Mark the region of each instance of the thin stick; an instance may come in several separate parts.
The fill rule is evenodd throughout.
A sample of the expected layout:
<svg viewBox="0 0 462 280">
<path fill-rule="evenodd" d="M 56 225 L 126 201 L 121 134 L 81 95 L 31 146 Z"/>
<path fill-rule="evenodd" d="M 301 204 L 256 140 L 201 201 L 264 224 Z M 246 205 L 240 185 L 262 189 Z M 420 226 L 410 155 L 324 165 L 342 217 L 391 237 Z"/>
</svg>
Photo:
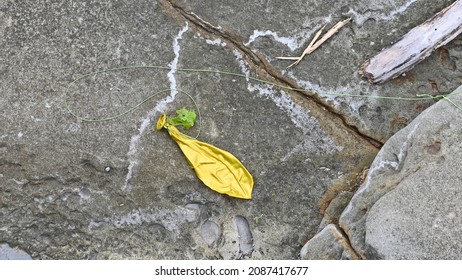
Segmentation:
<svg viewBox="0 0 462 280">
<path fill-rule="evenodd" d="M 303 57 L 307 54 L 308 54 L 308 51 L 312 49 L 313 45 L 315 44 L 325 27 L 325 24 L 315 35 L 314 37 L 302 54 L 296 61 L 287 67 L 288 68 L 299 63 Z M 323 37 L 324 39 L 324 36 Z"/>
<path fill-rule="evenodd" d="M 320 47 L 321 45 L 336 33 L 343 27 L 348 23 L 350 22 L 352 18 L 349 18 L 339 22 L 335 25 L 324 35 L 317 41 L 316 41 L 319 37 L 321 33 L 325 26 L 324 26 L 317 32 L 315 36 L 306 49 L 305 49 L 300 57 L 277 57 L 277 59 L 293 60 L 297 60 L 286 68 L 289 68 L 298 64 L 304 57 L 306 55 L 310 54 Z"/>
<path fill-rule="evenodd" d="M 309 44 L 302 55 L 303 56 L 305 55 L 305 51 L 312 47 L 313 45 L 319 37 L 325 27 L 325 24 L 315 35 L 314 37 Z M 298 60 L 301 58 L 299 57 L 276 57 L 276 59 L 289 60 Z"/>
</svg>

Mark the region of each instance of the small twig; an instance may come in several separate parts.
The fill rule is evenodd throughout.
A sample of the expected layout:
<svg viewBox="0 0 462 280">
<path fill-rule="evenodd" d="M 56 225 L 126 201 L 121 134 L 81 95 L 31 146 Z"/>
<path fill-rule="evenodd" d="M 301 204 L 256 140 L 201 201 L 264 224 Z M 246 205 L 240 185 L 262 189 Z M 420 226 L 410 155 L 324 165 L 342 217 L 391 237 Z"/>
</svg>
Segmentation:
<svg viewBox="0 0 462 280">
<path fill-rule="evenodd" d="M 313 46 L 316 42 L 321 34 L 325 27 L 325 24 L 315 35 L 314 37 L 302 54 L 296 61 L 287 67 L 288 68 L 299 63 L 305 55 L 310 53 L 314 51 Z M 323 38 L 325 37 L 324 35 Z"/>
<path fill-rule="evenodd" d="M 318 39 L 321 34 L 321 33 L 325 26 L 326 27 L 325 25 L 315 34 L 313 39 L 303 53 L 302 56 L 306 56 L 305 55 L 306 50 L 310 49 Z M 297 61 L 301 59 L 300 57 L 286 56 L 280 56 L 275 58 L 280 59 L 284 59 L 293 60 L 297 60 Z"/>
<path fill-rule="evenodd" d="M 324 35 L 317 41 L 316 41 L 319 37 L 321 33 L 325 26 L 322 27 L 315 35 L 313 39 L 308 46 L 303 52 L 301 56 L 299 57 L 276 57 L 277 59 L 292 60 L 297 60 L 286 68 L 289 68 L 298 64 L 304 57 L 306 55 L 310 54 L 320 47 L 321 45 L 336 33 L 344 26 L 349 22 L 351 21 L 351 18 L 349 18 L 339 22 L 335 25 Z"/>
</svg>

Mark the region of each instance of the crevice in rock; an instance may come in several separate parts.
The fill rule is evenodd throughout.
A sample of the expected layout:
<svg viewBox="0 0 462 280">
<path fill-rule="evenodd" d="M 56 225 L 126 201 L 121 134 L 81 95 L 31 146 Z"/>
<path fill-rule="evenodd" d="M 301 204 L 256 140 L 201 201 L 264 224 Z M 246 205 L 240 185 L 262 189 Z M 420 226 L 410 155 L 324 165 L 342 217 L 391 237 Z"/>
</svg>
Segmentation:
<svg viewBox="0 0 462 280">
<path fill-rule="evenodd" d="M 301 95 L 318 106 L 320 109 L 328 111 L 332 116 L 336 118 L 350 131 L 376 148 L 379 149 L 383 146 L 383 142 L 373 138 L 360 131 L 358 127 L 349 123 L 344 115 L 329 105 L 314 92 L 307 92 L 304 88 L 300 87 L 297 83 L 283 76 L 278 70 L 273 68 L 262 56 L 254 52 L 243 44 L 243 40 L 239 35 L 232 31 L 222 27 L 215 26 L 201 18 L 193 13 L 187 11 L 182 7 L 174 3 L 170 0 L 157 0 L 159 5 L 167 15 L 180 22 L 188 22 L 200 32 L 212 37 L 217 37 L 226 42 L 235 49 L 243 53 L 243 57 L 246 61 L 255 71 L 257 76 L 294 89 L 293 91 Z"/>
<path fill-rule="evenodd" d="M 323 221 L 321 221 L 318 231 L 318 233 L 328 225 L 334 225 L 340 234 L 344 243 L 342 243 L 345 250 L 349 252 L 352 257 L 356 259 L 365 259 L 364 255 L 362 255 L 353 248 L 349 236 L 340 224 L 340 217 L 346 208 L 350 204 L 351 200 L 356 192 L 364 182 L 369 170 L 370 169 L 365 169 L 361 172 L 357 173 L 354 179 L 352 179 L 348 182 L 341 182 L 337 185 L 335 184 L 328 189 L 332 191 L 325 196 L 320 204 L 321 212 L 323 215 Z"/>
<path fill-rule="evenodd" d="M 350 255 L 355 258 L 363 260 L 365 259 L 360 253 L 356 251 L 352 245 L 348 235 L 346 233 L 339 223 L 334 224 L 334 225 L 338 231 L 342 234 L 343 240 L 345 241 L 344 248 L 349 251 Z"/>
</svg>

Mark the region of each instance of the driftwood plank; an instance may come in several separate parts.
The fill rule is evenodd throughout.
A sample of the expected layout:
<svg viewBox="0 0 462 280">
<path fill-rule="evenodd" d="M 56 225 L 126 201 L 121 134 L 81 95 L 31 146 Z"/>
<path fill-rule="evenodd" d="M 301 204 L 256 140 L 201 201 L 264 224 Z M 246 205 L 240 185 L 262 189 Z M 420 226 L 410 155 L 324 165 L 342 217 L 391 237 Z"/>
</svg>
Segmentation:
<svg viewBox="0 0 462 280">
<path fill-rule="evenodd" d="M 462 0 L 457 0 L 451 5 L 439 12 L 422 24 L 414 28 L 405 35 L 396 43 L 390 47 L 382 51 L 362 64 L 359 70 L 360 74 L 368 79 L 372 83 L 382 83 L 398 76 L 413 68 L 418 63 L 430 55 L 436 49 L 448 43 L 462 32 Z"/>
</svg>

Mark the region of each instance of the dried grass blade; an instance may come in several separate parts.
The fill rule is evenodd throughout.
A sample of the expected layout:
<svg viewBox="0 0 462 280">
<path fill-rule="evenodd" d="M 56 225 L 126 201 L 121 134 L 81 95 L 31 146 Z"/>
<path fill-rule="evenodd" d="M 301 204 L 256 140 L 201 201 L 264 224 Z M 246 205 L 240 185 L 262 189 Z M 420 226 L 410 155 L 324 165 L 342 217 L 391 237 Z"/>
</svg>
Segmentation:
<svg viewBox="0 0 462 280">
<path fill-rule="evenodd" d="M 316 41 L 320 35 L 321 31 L 325 28 L 324 27 L 316 33 L 315 37 L 313 39 L 308 46 L 304 51 L 300 57 L 293 63 L 286 68 L 288 68 L 298 64 L 303 58 L 306 55 L 310 54 L 320 47 L 321 45 L 336 33 L 343 27 L 348 23 L 350 22 L 352 18 L 349 18 L 339 22 L 330 29 L 328 30 L 326 34 L 325 34 L 317 41 Z"/>
<path fill-rule="evenodd" d="M 300 58 L 298 57 L 276 57 L 276 59 L 285 60 L 297 60 Z"/>
<path fill-rule="evenodd" d="M 324 28 L 325 28 L 325 24 L 315 35 L 314 37 L 311 41 L 308 46 L 303 52 L 301 56 L 293 63 L 286 68 L 288 68 L 299 63 L 307 53 L 307 52 L 315 43 L 321 34 Z"/>
<path fill-rule="evenodd" d="M 352 18 L 349 18 L 345 20 L 339 22 L 335 25 L 318 41 L 312 46 L 311 50 L 309 50 L 307 54 L 311 53 L 315 50 L 326 41 L 336 33 L 343 27 L 348 23 L 350 22 Z"/>
</svg>

